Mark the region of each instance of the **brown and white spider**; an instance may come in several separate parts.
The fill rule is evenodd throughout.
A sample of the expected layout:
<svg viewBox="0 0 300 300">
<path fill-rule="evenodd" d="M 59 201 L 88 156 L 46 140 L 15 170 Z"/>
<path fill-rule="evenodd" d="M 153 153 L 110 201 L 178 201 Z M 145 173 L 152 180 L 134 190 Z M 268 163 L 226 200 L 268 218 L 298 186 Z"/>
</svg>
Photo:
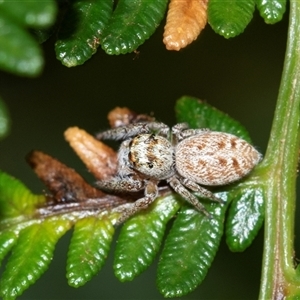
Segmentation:
<svg viewBox="0 0 300 300">
<path fill-rule="evenodd" d="M 229 184 L 240 179 L 248 174 L 261 160 L 262 156 L 252 145 L 238 137 L 228 133 L 212 131 L 208 129 L 189 129 L 187 123 L 179 123 L 170 129 L 167 125 L 157 122 L 137 123 L 111 129 L 98 134 L 97 138 L 101 140 L 122 140 L 118 155 L 118 172 L 116 176 L 106 181 L 101 181 L 97 183 L 100 189 L 116 192 L 136 192 L 144 190 L 144 197 L 128 205 L 119 222 L 123 222 L 132 215 L 149 206 L 156 198 L 158 194 L 158 185 L 161 180 L 165 180 L 170 185 L 172 189 L 205 215 L 210 216 L 201 203 L 190 191 L 198 192 L 201 197 L 209 199 L 213 201 L 222 202 L 222 200 L 216 197 L 212 192 L 201 186 L 217 186 Z"/>
</svg>

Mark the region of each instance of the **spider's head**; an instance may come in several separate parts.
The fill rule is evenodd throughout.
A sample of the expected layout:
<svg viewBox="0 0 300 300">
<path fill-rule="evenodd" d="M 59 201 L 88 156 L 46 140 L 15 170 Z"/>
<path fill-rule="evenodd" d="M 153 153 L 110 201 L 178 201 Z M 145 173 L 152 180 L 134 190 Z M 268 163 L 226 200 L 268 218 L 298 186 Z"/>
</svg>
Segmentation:
<svg viewBox="0 0 300 300">
<path fill-rule="evenodd" d="M 139 172 L 147 177 L 156 179 L 161 180 L 168 178 L 174 174 L 174 152 L 173 147 L 168 139 L 158 135 L 152 134 L 140 134 L 133 138 L 129 146 L 129 160 L 133 168 Z"/>
</svg>

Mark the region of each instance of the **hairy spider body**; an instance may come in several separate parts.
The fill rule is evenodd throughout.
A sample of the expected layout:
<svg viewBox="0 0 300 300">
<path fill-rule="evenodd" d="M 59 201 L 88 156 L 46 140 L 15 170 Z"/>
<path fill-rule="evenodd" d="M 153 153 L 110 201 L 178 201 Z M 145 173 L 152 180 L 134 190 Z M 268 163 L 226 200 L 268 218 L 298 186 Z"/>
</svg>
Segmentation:
<svg viewBox="0 0 300 300">
<path fill-rule="evenodd" d="M 263 156 L 250 144 L 234 135 L 222 132 L 217 132 L 206 129 L 189 129 L 186 123 L 179 123 L 170 129 L 166 124 L 155 122 L 137 123 L 108 130 L 97 135 L 97 139 L 104 139 L 123 140 L 118 153 L 118 174 L 109 180 L 97 182 L 101 189 L 117 192 L 136 192 L 144 189 L 144 196 L 133 203 L 128 204 L 122 211 L 122 215 L 119 221 L 122 222 L 137 212 L 149 206 L 156 198 L 158 194 L 158 183 L 164 179 L 174 190 L 198 210 L 209 216 L 204 207 L 190 191 L 198 192 L 201 197 L 222 203 L 221 199 L 217 198 L 212 192 L 200 185 L 216 186 L 229 184 L 246 176 L 258 163 Z"/>
<path fill-rule="evenodd" d="M 176 161 L 176 169 L 181 176 L 188 178 L 202 185 L 213 186 L 225 185 L 233 182 L 247 175 L 253 168 L 260 158 L 260 154 L 247 142 L 233 135 L 227 133 L 210 131 L 212 132 L 205 132 L 185 139 L 178 143 L 175 153 Z"/>
<path fill-rule="evenodd" d="M 166 179 L 174 174 L 174 151 L 172 145 L 169 140 L 165 138 L 158 135 L 152 134 L 141 134 L 132 139 L 129 145 L 130 149 L 128 158 L 134 169 L 139 171 L 140 173 L 155 179 L 160 180 Z"/>
</svg>

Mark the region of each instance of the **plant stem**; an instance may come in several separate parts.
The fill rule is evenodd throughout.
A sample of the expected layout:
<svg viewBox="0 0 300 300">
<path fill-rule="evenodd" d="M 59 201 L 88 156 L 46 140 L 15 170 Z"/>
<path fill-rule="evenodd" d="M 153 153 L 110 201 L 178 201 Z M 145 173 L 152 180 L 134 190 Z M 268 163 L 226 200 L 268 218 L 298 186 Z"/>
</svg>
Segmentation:
<svg viewBox="0 0 300 300">
<path fill-rule="evenodd" d="M 294 251 L 293 247 L 294 233 L 294 220 L 296 191 L 296 180 L 298 160 L 299 143 L 300 97 L 300 2 L 294 0 L 290 2 L 290 20 L 288 32 L 288 39 L 283 72 L 270 138 L 265 159 L 261 167 L 264 172 L 266 196 L 265 242 L 264 247 L 262 275 L 260 294 L 260 299 L 282 299 L 286 297 L 292 297 L 296 295 L 300 295 L 300 281 L 297 277 L 294 267 Z"/>
</svg>

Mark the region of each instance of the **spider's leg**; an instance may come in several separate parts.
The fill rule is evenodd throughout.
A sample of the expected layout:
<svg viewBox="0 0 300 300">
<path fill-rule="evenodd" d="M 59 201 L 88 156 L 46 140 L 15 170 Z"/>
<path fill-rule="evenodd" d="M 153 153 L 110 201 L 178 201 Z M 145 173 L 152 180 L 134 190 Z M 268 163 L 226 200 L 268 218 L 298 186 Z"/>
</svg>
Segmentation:
<svg viewBox="0 0 300 300">
<path fill-rule="evenodd" d="M 182 132 L 183 131 L 189 128 L 188 124 L 186 123 L 177 123 L 179 124 L 174 125 L 171 130 L 172 134 L 172 143 L 175 147 L 176 146 L 178 142 L 182 139 L 180 136 Z"/>
<path fill-rule="evenodd" d="M 225 203 L 222 199 L 217 197 L 210 191 L 204 188 L 193 181 L 186 178 L 179 178 L 180 182 L 186 187 L 191 190 L 199 193 L 201 197 L 206 198 L 210 200 L 223 204 Z"/>
<path fill-rule="evenodd" d="M 133 203 L 128 204 L 119 206 L 116 210 L 118 212 L 122 213 L 121 217 L 118 219 L 118 223 L 122 223 L 135 214 L 140 211 L 147 208 L 153 201 L 157 198 L 158 192 L 157 182 L 148 181 L 146 186 L 145 189 L 145 193 L 144 197 L 139 199 Z"/>
<path fill-rule="evenodd" d="M 153 131 L 155 132 L 159 135 L 168 138 L 170 134 L 170 127 L 165 124 L 161 122 L 148 122 L 150 123 L 146 123 L 148 128 L 152 133 Z"/>
<path fill-rule="evenodd" d="M 154 131 L 157 131 L 160 135 L 164 136 L 168 136 L 170 130 L 168 126 L 163 123 L 157 122 L 145 122 L 143 123 L 137 123 L 129 124 L 125 126 L 118 127 L 102 132 L 98 133 L 96 136 L 97 139 L 102 140 L 125 140 L 133 137 L 139 134 L 150 133 Z"/>
<path fill-rule="evenodd" d="M 121 143 L 118 153 L 118 175 L 121 177 L 125 177 L 132 173 L 132 166 L 129 160 L 128 160 L 130 149 L 129 150 L 129 145 L 131 141 L 131 139 L 127 140 L 126 140 Z"/>
<path fill-rule="evenodd" d="M 146 132 L 145 131 L 144 126 L 145 125 L 141 123 L 137 123 L 135 124 L 131 124 L 124 126 L 118 127 L 101 132 L 97 134 L 96 133 L 96 138 L 100 140 L 124 140 L 132 137 L 140 133 Z"/>
<path fill-rule="evenodd" d="M 144 181 L 139 179 L 132 176 L 123 177 L 117 176 L 105 181 L 103 180 L 96 183 L 99 188 L 103 190 L 109 191 L 120 192 L 120 193 L 125 192 L 136 192 L 141 191 L 144 187 L 145 189 L 145 183 Z"/>
<path fill-rule="evenodd" d="M 201 212 L 208 217 L 211 218 L 211 216 L 210 214 L 196 197 L 186 189 L 180 181 L 174 176 L 167 180 L 176 193 L 177 193 L 187 201 L 194 206 L 197 210 Z"/>
<path fill-rule="evenodd" d="M 180 142 L 182 140 L 191 136 L 192 136 L 204 133 L 205 132 L 210 131 L 210 129 L 209 128 L 191 129 L 188 128 L 188 124 L 186 123 L 178 123 L 172 127 L 172 135 L 174 140 L 176 140 L 176 142 Z"/>
<path fill-rule="evenodd" d="M 189 125 L 186 123 L 178 123 L 172 127 L 172 134 L 177 134 L 189 128 Z"/>
</svg>

